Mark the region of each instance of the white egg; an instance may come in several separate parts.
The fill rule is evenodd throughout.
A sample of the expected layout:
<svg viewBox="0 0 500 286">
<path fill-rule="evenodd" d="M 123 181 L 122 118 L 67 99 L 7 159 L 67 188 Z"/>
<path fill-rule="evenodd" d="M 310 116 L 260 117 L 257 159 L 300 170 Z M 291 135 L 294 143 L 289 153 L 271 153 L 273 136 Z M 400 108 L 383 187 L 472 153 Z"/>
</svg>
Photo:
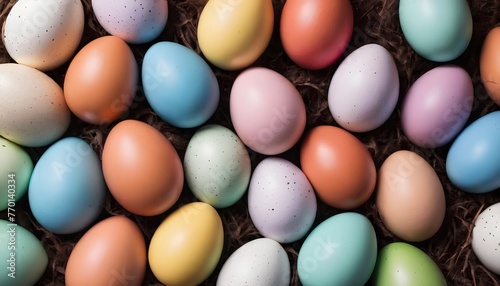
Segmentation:
<svg viewBox="0 0 500 286">
<path fill-rule="evenodd" d="M 228 286 L 232 285 L 236 286 L 247 285 L 272 286 L 288 286 L 290 282 L 290 263 L 287 254 L 281 245 L 277 242 L 268 238 L 259 238 L 246 243 L 235 251 L 225 262 L 218 276 L 216 286 Z"/>
<path fill-rule="evenodd" d="M 472 248 L 477 257 L 485 267 L 494 273 L 500 275 L 500 202 L 488 207 L 477 217 L 472 235 Z"/>
<path fill-rule="evenodd" d="M 250 215 L 253 222 L 256 227 L 263 236 L 273 239 L 281 243 L 288 243 L 296 241 L 304 237 L 311 227 L 315 219 L 317 207 L 316 197 L 313 188 L 304 173 L 296 166 L 292 163 L 284 159 L 276 157 L 268 157 L 259 163 L 255 169 L 251 178 L 248 193 L 248 206 Z"/>
<path fill-rule="evenodd" d="M 9 140 L 20 145 L 31 147 L 38 147 L 47 145 L 55 141 L 63 135 L 69 126 L 71 114 L 65 101 L 62 88 L 53 80 L 41 71 L 19 64 L 8 63 L 6 64 L 0 64 L 0 135 Z"/>
<path fill-rule="evenodd" d="M 184 158 L 184 167 L 186 180 L 193 194 L 199 199 L 217 208 L 227 207 L 234 204 L 243 196 L 247 189 L 249 183 L 251 172 L 251 164 L 249 155 L 245 146 L 235 133 L 225 127 L 218 125 L 208 125 L 199 129 L 190 140 Z"/>
<path fill-rule="evenodd" d="M 103 28 L 109 33 L 120 38 L 129 43 L 138 44 L 149 42 L 153 40 L 159 36 L 166 26 L 168 15 L 168 5 L 167 0 L 150 0 L 146 1 L 128 0 L 92 0 L 92 7 L 97 19 Z"/>
<path fill-rule="evenodd" d="M 44 71 L 55 69 L 65 63 L 75 52 L 81 40 L 84 28 L 84 13 L 82 4 L 80 0 L 19 0 L 12 8 L 6 19 L 3 32 L 4 36 L 3 41 L 8 53 L 17 63 L 22 64 Z"/>
<path fill-rule="evenodd" d="M 328 102 L 331 113 L 335 121 L 341 126 L 349 131 L 358 132 L 365 132 L 373 130 L 381 126 L 390 117 L 396 106 L 399 94 L 399 79 L 397 67 L 390 53 L 383 47 L 377 44 L 368 44 L 357 49 L 344 59 L 333 75 L 330 85 L 328 95 Z"/>
</svg>

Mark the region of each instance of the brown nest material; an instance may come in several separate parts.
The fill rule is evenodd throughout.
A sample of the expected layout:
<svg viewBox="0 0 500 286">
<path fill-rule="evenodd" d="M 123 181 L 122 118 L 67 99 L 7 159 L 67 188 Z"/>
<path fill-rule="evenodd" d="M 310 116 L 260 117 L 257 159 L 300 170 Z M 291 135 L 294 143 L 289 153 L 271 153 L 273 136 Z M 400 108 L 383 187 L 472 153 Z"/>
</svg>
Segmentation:
<svg viewBox="0 0 500 286">
<path fill-rule="evenodd" d="M 355 134 L 368 148 L 378 168 L 390 154 L 400 149 L 412 150 L 427 160 L 435 169 L 445 190 L 447 208 L 445 220 L 439 232 L 432 238 L 416 245 L 434 259 L 451 285 L 500 285 L 500 277 L 487 270 L 477 259 L 471 248 L 471 233 L 474 220 L 485 207 L 500 201 L 500 193 L 496 192 L 482 195 L 473 195 L 460 191 L 452 185 L 446 175 L 445 158 L 449 145 L 433 150 L 421 149 L 410 143 L 400 129 L 400 101 L 388 121 L 380 128 L 364 134 Z M 354 10 L 355 24 L 354 33 L 344 56 L 364 44 L 377 43 L 385 47 L 394 57 L 400 76 L 400 100 L 414 81 L 425 72 L 438 65 L 418 56 L 409 46 L 403 37 L 399 23 L 397 0 L 351 0 Z M 320 71 L 309 71 L 296 66 L 284 53 L 279 38 L 279 19 L 285 0 L 273 0 L 275 15 L 275 27 L 271 42 L 265 52 L 254 65 L 267 67 L 281 73 L 295 85 L 303 97 L 307 111 L 307 129 L 320 124 L 336 125 L 329 112 L 327 104 L 327 93 L 329 82 L 338 63 Z M 478 65 L 482 43 L 488 31 L 500 22 L 500 0 L 468 0 L 474 22 L 473 39 L 464 54 L 452 62 L 466 69 L 473 79 L 475 101 L 468 123 L 498 108 L 489 98 L 481 82 Z M 66 262 L 72 249 L 84 231 L 70 235 L 56 235 L 47 231 L 38 224 L 31 213 L 25 196 L 17 205 L 17 222 L 40 239 L 49 256 L 49 263 L 39 285 L 63 285 Z M 206 0 L 169 0 L 169 18 L 166 29 L 155 42 L 163 40 L 179 42 L 201 54 L 197 41 L 196 30 L 198 19 Z M 260 236 L 249 216 L 245 197 L 233 206 L 219 211 L 224 226 L 225 236 L 223 253 L 217 268 L 203 285 L 214 285 L 219 271 L 227 257 L 241 245 Z M 133 118 L 149 123 L 166 135 L 176 148 L 182 159 L 187 144 L 195 130 L 180 130 L 165 123 L 152 111 L 139 90 L 134 108 L 127 114 L 127 118 Z M 155 229 L 168 213 L 153 217 L 136 216 L 126 211 L 108 194 L 100 220 L 112 215 L 123 214 L 139 224 L 148 244 Z M 210 121 L 231 128 L 228 105 L 230 88 L 238 73 L 223 71 L 212 66 L 220 85 L 221 97 L 218 109 Z M 78 136 L 88 141 L 97 153 L 101 155 L 104 139 L 112 126 L 96 127 L 74 119 L 66 135 Z M 400 241 L 384 227 L 378 214 L 373 197 L 356 211 L 363 214 L 375 225 L 379 248 L 391 242 Z M 90 0 L 84 0 L 86 26 L 80 48 L 95 38 L 106 34 L 93 15 Z M 300 285 L 296 269 L 297 254 L 303 240 L 285 245 L 292 267 L 292 285 Z M 318 201 L 317 217 L 313 227 L 332 215 L 341 212 Z M 0 4 L 0 20 L 2 25 L 15 0 L 2 0 Z M 62 86 L 67 64 L 47 74 Z M 140 64 L 146 51 L 152 43 L 142 45 L 131 45 L 137 60 Z M 189 190 L 185 188 L 180 199 L 174 207 L 196 200 Z M 298 165 L 297 146 L 282 155 Z M 160 284 L 148 267 L 144 285 Z M 0 49 L 0 62 L 13 62 L 2 45 Z M 38 159 L 44 148 L 28 149 L 35 163 Z M 253 167 L 265 157 L 258 154 L 251 154 Z"/>
</svg>

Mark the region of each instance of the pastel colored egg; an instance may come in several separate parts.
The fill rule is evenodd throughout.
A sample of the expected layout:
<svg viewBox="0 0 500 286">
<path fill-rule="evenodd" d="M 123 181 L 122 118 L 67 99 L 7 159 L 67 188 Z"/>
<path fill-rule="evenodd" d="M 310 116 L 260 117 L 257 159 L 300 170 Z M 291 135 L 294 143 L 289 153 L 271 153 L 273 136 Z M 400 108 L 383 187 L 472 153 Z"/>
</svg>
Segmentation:
<svg viewBox="0 0 500 286">
<path fill-rule="evenodd" d="M 475 221 L 472 236 L 472 240 L 471 244 L 474 252 L 477 257 L 484 266 L 495 274 L 500 275 L 500 247 L 499 243 L 500 233 L 500 203 L 496 203 L 484 209 L 479 215 Z"/>
<path fill-rule="evenodd" d="M 500 105 L 500 47 L 500 27 L 496 27 L 491 29 L 484 40 L 481 52 L 480 59 L 480 70 L 482 82 L 488 94 L 492 100 L 494 100 L 497 105 Z"/>
</svg>

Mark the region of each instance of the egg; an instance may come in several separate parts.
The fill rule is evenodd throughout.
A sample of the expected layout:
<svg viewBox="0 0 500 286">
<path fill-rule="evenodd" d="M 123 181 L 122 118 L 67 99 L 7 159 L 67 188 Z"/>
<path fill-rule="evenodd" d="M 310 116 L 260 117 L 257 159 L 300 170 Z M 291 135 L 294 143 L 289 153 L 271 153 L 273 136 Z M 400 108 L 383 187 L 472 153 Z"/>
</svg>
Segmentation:
<svg viewBox="0 0 500 286">
<path fill-rule="evenodd" d="M 220 125 L 206 125 L 198 130 L 189 141 L 184 158 L 184 169 L 186 181 L 190 189 L 197 198 L 217 208 L 224 208 L 233 205 L 242 198 L 246 191 L 250 180 L 251 170 L 251 163 L 249 154 L 245 146 L 235 133 L 229 129 Z"/>
<path fill-rule="evenodd" d="M 376 179 L 376 171 L 374 162 L 370 154 L 362 142 L 353 135 L 342 129 L 337 127 L 324 125 L 312 128 L 308 133 L 303 140 L 300 152 L 300 162 L 302 170 L 312 185 L 318 196 L 323 202 L 330 206 L 341 209 L 353 209 L 359 207 L 369 199 L 375 187 Z"/>
<path fill-rule="evenodd" d="M 335 72 L 330 83 L 328 93 L 328 102 L 330 111 L 334 119 L 339 125 L 348 130 L 355 132 L 365 132 L 373 130 L 379 127 L 390 117 L 394 110 L 399 97 L 399 79 L 397 67 L 391 54 L 383 47 L 377 44 L 367 44 L 357 49 L 342 61 L 342 62 Z"/>
<path fill-rule="evenodd" d="M 61 137 L 67 131 L 71 118 L 71 114 L 65 101 L 63 91 L 59 85 L 47 75 L 35 69 L 23 65 L 7 63 L 0 65 L 0 136 L 1 136 L 17 144 L 29 147 L 39 147 L 49 145 Z"/>
<path fill-rule="evenodd" d="M 112 195 L 124 208 L 133 213 L 144 216 L 152 216 L 160 214 L 171 208 L 178 199 L 182 190 L 184 182 L 184 174 L 181 161 L 174 147 L 165 136 L 153 127 L 143 122 L 135 120 L 123 120 L 112 128 L 104 144 L 102 155 L 102 165 L 105 181 Z"/>
<path fill-rule="evenodd" d="M 230 93 L 230 114 L 232 123 L 237 134 L 246 145 L 256 152 L 267 155 L 276 155 L 287 151 L 297 143 L 305 129 L 306 117 L 305 104 L 300 94 L 293 84 L 280 74 L 272 70 L 261 67 L 255 67 L 246 70 L 239 74 L 235 80 Z"/>
<path fill-rule="evenodd" d="M 451 182 L 460 189 L 466 192 L 480 194 L 494 191 L 500 187 L 500 152 L 498 148 L 500 141 L 500 111 L 495 111 L 481 117 L 473 122 L 462 131 L 452 144 L 448 152 L 446 159 L 446 172 Z"/>
<path fill-rule="evenodd" d="M 166 285 L 196 285 L 200 284 L 211 275 L 218 263 L 223 249 L 224 237 L 222 222 L 216 210 L 208 204 L 201 202 L 193 202 L 185 205 L 172 212 L 158 227 L 151 239 L 148 255 L 149 264 L 154 275 L 160 282 Z"/>
<path fill-rule="evenodd" d="M 265 50 L 271 38 L 274 25 L 274 14 L 272 0 L 255 0 L 251 1 L 239 0 L 208 0 L 200 15 L 197 28 L 197 38 L 200 49 L 209 62 L 220 68 L 227 70 L 238 70 L 247 67 L 256 61 Z"/>
<path fill-rule="evenodd" d="M 95 125 L 104 125 L 114 121 L 127 112 L 134 98 L 138 82 L 138 67 L 133 54 L 131 50 L 125 42 L 116 36 L 105 36 L 96 39 L 87 44 L 78 52 L 71 62 L 66 73 L 64 81 L 64 96 L 71 111 L 79 118 L 85 122 Z"/>
<path fill-rule="evenodd" d="M 441 1 L 427 0 L 401 0 L 399 4 L 399 19 L 402 31 L 405 38 L 413 49 L 421 56 L 429 60 L 437 62 L 447 62 L 455 59 L 461 55 L 466 49 L 471 41 L 473 29 L 473 21 L 470 9 L 466 0 L 445 0 Z"/>
<path fill-rule="evenodd" d="M 377 241 L 375 232 L 371 223 L 367 218 L 360 214 L 351 212 L 345 212 L 331 217 L 320 223 L 308 236 L 302 245 L 299 252 L 297 262 L 297 270 L 300 281 L 304 286 L 341 285 L 365 285 L 369 278 L 374 268 L 377 257 Z"/>
<path fill-rule="evenodd" d="M 8 53 L 17 63 L 29 66 L 42 71 L 52 70 L 67 62 L 75 53 L 81 40 L 84 29 L 84 10 L 80 0 L 18 0 L 12 7 L 5 21 L 3 28 L 3 42 Z"/>
<path fill-rule="evenodd" d="M 277 241 L 267 238 L 258 238 L 246 243 L 233 252 L 225 262 L 217 277 L 217 286 L 222 286 L 235 285 L 233 286 L 246 285 L 275 286 L 286 286 L 290 285 L 290 275 L 291 271 L 290 264 L 287 254 L 283 247 Z"/>
<path fill-rule="evenodd" d="M 453 140 L 464 127 L 468 119 L 471 112 L 474 99 L 474 94 L 472 81 L 468 73 L 461 67 L 450 65 L 443 65 L 430 70 L 417 79 L 411 86 L 407 92 L 403 100 L 401 110 L 401 118 L 402 130 L 409 140 L 416 145 L 425 148 L 435 148 L 443 146 Z"/>
<path fill-rule="evenodd" d="M 379 251 L 376 265 L 373 272 L 372 281 L 373 285 L 377 286 L 388 285 L 413 286 L 428 285 L 443 286 L 447 285 L 445 278 L 436 263 L 428 255 L 418 248 L 410 244 L 402 242 L 394 242 L 385 246 Z"/>
<path fill-rule="evenodd" d="M 162 32 L 166 25 L 168 17 L 168 4 L 167 0 L 142 1 L 131 0 L 111 1 L 104 1 L 92 0 L 92 8 L 100 25 L 110 34 L 118 37 L 131 44 L 141 44 L 149 42 L 158 37 Z"/>
<path fill-rule="evenodd" d="M 16 202 L 24 196 L 27 192 L 30 178 L 34 168 L 33 162 L 27 152 L 23 148 L 12 142 L 0 137 L 0 158 L 3 158 L 0 162 L 0 174 L 3 174 L 0 178 L 0 211 L 15 207 Z"/>
<path fill-rule="evenodd" d="M 288 243 L 296 241 L 305 236 L 312 226 L 316 215 L 317 206 L 315 193 L 311 185 L 301 170 L 292 163 L 284 159 L 277 157 L 268 157 L 259 163 L 252 174 L 248 194 L 248 210 L 253 223 L 262 235 L 266 237 L 271 238 L 281 243 Z"/>
<path fill-rule="evenodd" d="M 471 245 L 474 252 L 477 257 L 485 267 L 500 276 L 500 203 L 496 203 L 488 207 L 482 211 L 475 221 L 472 233 L 472 240 Z"/>
<path fill-rule="evenodd" d="M 444 191 L 438 176 L 430 164 L 420 156 L 412 151 L 402 150 L 393 153 L 385 159 L 378 173 L 379 176 L 376 194 L 376 206 L 384 224 L 393 234 L 407 241 L 418 242 L 428 239 L 438 232 L 443 222 L 446 210 L 446 204 Z"/>
<path fill-rule="evenodd" d="M 69 234 L 78 232 L 89 226 L 101 212 L 106 190 L 99 158 L 90 145 L 80 138 L 72 137 L 66 137 L 53 144 L 44 152 L 35 166 L 29 183 L 28 196 L 30 208 L 36 220 L 48 231 L 58 234 Z"/>
<path fill-rule="evenodd" d="M 43 276 L 48 264 L 48 256 L 41 242 L 30 232 L 21 226 L 4 220 L 0 220 L 0 245 L 3 245 L 0 249 L 0 285 L 18 286 L 33 285 Z"/>
<path fill-rule="evenodd" d="M 65 272 L 65 284 L 69 286 L 106 285 L 142 285 L 143 279 L 145 274 L 147 261 L 146 254 L 146 244 L 142 233 L 137 224 L 124 216 L 112 216 L 101 221 L 88 230 L 78 241 L 71 252 L 66 265 Z"/>
<path fill-rule="evenodd" d="M 484 40 L 480 56 L 480 65 L 479 63 L 481 78 L 482 82 L 488 94 L 491 98 L 498 105 L 500 105 L 500 67 L 500 27 L 496 27 L 491 29 Z"/>
<path fill-rule="evenodd" d="M 217 78 L 206 62 L 194 51 L 180 44 L 172 42 L 158 42 L 149 48 L 146 53 L 142 65 L 142 80 L 146 99 L 156 113 L 165 121 L 179 128 L 193 128 L 205 123 L 214 113 L 217 108 L 219 100 L 219 88 Z"/>
<path fill-rule="evenodd" d="M 283 47 L 286 53 L 295 63 L 304 68 L 314 70 L 325 68 L 331 65 L 342 55 L 349 43 L 353 30 L 354 23 L 353 10 L 349 0 L 324 1 L 322 0 L 287 0 L 284 5 L 280 21 L 280 36 Z"/>
</svg>

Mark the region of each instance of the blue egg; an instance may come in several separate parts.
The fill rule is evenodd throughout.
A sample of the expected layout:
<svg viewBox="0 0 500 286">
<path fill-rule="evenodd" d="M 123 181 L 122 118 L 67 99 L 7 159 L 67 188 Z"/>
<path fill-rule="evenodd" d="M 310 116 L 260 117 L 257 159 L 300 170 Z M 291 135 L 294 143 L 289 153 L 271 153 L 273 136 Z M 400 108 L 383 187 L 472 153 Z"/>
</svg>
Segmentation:
<svg viewBox="0 0 500 286">
<path fill-rule="evenodd" d="M 29 185 L 28 194 L 31 211 L 38 222 L 45 228 L 53 233 L 64 234 L 74 233 L 84 229 L 92 223 L 101 212 L 104 201 L 106 189 L 100 161 L 97 155 L 84 140 L 74 137 L 67 137 L 56 142 L 47 149 L 36 164 Z"/>
<path fill-rule="evenodd" d="M 421 56 L 429 60 L 439 62 L 445 62 L 450 61 L 458 57 L 465 51 L 469 44 L 472 36 L 473 26 L 473 22 L 470 9 L 466 0 L 400 0 L 399 7 L 399 17 L 400 23 L 404 36 L 412 48 Z"/>
<path fill-rule="evenodd" d="M 146 53 L 142 65 L 142 80 L 146 98 L 153 110 L 164 120 L 174 126 L 181 128 L 191 128 L 199 126 L 206 122 L 214 113 L 217 108 L 219 100 L 219 88 L 217 80 L 209 65 L 195 52 L 185 46 L 172 42 L 159 42 L 150 47 Z"/>
<path fill-rule="evenodd" d="M 481 117 L 472 123 L 462 131 L 452 144 L 448 153 L 446 161 L 446 169 L 448 177 L 455 186 L 466 192 L 479 194 L 493 191 L 500 188 L 500 111 L 495 111 Z"/>
<path fill-rule="evenodd" d="M 319 286 L 330 285 L 364 285 L 369 279 L 375 266 L 377 255 L 377 243 L 375 231 L 371 223 L 367 218 L 360 214 L 352 212 L 345 212 L 331 217 L 319 224 L 308 236 L 304 242 L 299 252 L 297 264 L 299 279 L 304 286 L 315 285 Z"/>
</svg>

